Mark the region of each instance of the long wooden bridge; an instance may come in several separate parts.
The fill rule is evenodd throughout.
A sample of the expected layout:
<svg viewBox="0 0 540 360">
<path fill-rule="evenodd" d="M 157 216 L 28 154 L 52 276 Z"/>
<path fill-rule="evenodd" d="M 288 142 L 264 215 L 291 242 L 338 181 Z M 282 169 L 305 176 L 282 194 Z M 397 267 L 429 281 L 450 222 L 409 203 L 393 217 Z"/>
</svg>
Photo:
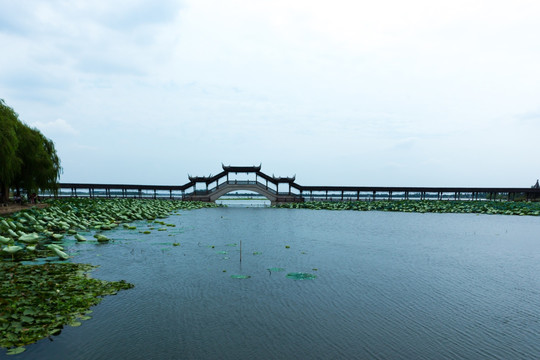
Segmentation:
<svg viewBox="0 0 540 360">
<path fill-rule="evenodd" d="M 262 166 L 228 166 L 222 165 L 222 171 L 214 176 L 188 176 L 189 182 L 183 185 L 144 185 L 60 183 L 57 196 L 64 197 L 106 197 L 155 198 L 164 198 L 188 201 L 195 201 L 214 202 L 222 196 L 230 192 L 247 191 L 254 192 L 268 199 L 272 204 L 321 200 L 334 201 L 413 199 L 423 200 L 427 199 L 448 200 L 497 200 L 504 201 L 540 199 L 540 188 L 534 188 L 432 187 L 392 187 L 370 186 L 303 186 L 296 183 L 296 177 L 282 177 L 270 176 L 260 171 Z M 248 174 L 248 179 L 238 179 L 234 177 L 239 174 Z"/>
</svg>

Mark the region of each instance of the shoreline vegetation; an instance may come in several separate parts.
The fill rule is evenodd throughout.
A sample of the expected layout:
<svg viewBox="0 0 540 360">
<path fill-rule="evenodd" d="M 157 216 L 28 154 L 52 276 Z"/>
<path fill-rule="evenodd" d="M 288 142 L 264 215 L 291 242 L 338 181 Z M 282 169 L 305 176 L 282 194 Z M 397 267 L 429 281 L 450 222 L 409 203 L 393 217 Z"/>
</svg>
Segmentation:
<svg viewBox="0 0 540 360">
<path fill-rule="evenodd" d="M 340 210 L 373 211 L 411 212 L 424 213 L 468 213 L 502 215 L 540 216 L 540 202 L 497 201 L 451 200 L 378 200 L 376 201 L 344 201 L 340 202 L 330 201 L 317 201 L 298 203 L 277 204 L 273 207 L 280 208 L 324 210 Z"/>
<path fill-rule="evenodd" d="M 71 199 L 50 200 L 39 206 L 27 206 L 12 214 L 0 213 L 0 291 L 2 295 L 0 302 L 0 348 L 4 348 L 10 356 L 25 351 L 24 346 L 45 338 L 60 334 L 63 326 L 81 326 L 81 321 L 90 319 L 90 307 L 98 304 L 104 295 L 115 295 L 119 291 L 129 289 L 135 286 L 124 281 L 105 281 L 89 277 L 89 273 L 95 266 L 70 262 L 72 258 L 64 247 L 75 242 L 106 243 L 115 242 L 104 234 L 109 230 L 122 227 L 127 231 L 138 231 L 142 234 L 151 233 L 145 228 L 138 229 L 132 222 L 143 221 L 167 225 L 158 219 L 163 219 L 179 211 L 219 206 L 213 203 L 141 199 Z M 330 202 L 318 201 L 299 203 L 277 204 L 274 208 L 329 210 L 384 211 L 431 213 L 465 213 L 539 216 L 540 212 L 540 202 L 497 202 L 493 201 L 381 200 L 377 201 Z"/>
<path fill-rule="evenodd" d="M 104 243 L 115 242 L 103 233 L 121 226 L 127 230 L 138 230 L 131 222 L 144 220 L 148 222 L 164 223 L 156 219 L 163 219 L 178 211 L 218 206 L 210 203 L 170 201 L 166 200 L 104 199 L 63 199 L 49 201 L 43 206 L 38 207 L 32 206 L 8 215 L 0 216 L 0 310 L 0 348 L 7 350 L 6 355 L 15 355 L 25 351 L 24 346 L 59 334 L 64 326 L 81 326 L 81 321 L 90 319 L 90 307 L 98 304 L 104 295 L 115 295 L 119 291 L 129 289 L 135 286 L 124 281 L 107 281 L 91 278 L 89 274 L 96 266 L 74 263 L 64 246 L 73 242 Z M 139 230 L 142 235 L 150 232 Z"/>
</svg>

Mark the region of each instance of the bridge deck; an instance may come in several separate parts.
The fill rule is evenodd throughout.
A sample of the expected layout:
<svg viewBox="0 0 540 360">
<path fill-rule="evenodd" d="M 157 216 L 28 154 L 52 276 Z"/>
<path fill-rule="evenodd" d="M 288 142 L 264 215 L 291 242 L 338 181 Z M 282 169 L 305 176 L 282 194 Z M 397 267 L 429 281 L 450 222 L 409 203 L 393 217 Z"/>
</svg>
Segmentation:
<svg viewBox="0 0 540 360">
<path fill-rule="evenodd" d="M 214 201 L 221 196 L 229 192 L 242 190 L 253 191 L 267 198 L 273 202 L 298 202 L 314 200 L 327 200 L 331 201 L 395 199 L 462 199 L 477 200 L 482 199 L 495 200 L 529 200 L 540 199 L 540 188 L 468 187 L 394 187 L 372 186 L 303 186 L 295 183 L 295 177 L 278 177 L 270 176 L 260 171 L 261 166 L 228 166 L 222 165 L 223 171 L 214 176 L 202 177 L 195 177 L 189 176 L 190 181 L 183 185 L 156 185 L 63 183 L 59 184 L 59 192 L 56 196 L 80 197 L 126 197 L 149 198 L 163 198 L 187 200 Z M 255 180 L 230 180 L 230 175 L 240 172 L 255 174 Z M 283 186 L 287 186 L 287 191 L 279 191 Z"/>
</svg>

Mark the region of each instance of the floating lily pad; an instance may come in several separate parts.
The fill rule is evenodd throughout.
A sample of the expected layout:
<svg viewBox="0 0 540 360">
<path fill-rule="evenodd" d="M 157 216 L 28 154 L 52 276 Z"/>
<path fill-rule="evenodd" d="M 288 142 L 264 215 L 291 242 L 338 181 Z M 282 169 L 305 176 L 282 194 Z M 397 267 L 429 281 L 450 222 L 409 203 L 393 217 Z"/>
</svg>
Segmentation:
<svg viewBox="0 0 540 360">
<path fill-rule="evenodd" d="M 285 269 L 283 268 L 278 267 L 274 267 L 266 269 L 272 272 L 278 272 L 285 271 Z"/>
<path fill-rule="evenodd" d="M 287 278 L 298 280 L 302 280 L 315 279 L 316 277 L 317 276 L 309 273 L 296 272 L 292 272 L 287 274 Z"/>
<path fill-rule="evenodd" d="M 18 348 L 13 348 L 8 350 L 7 353 L 7 355 L 16 355 L 21 353 L 25 351 L 27 349 L 23 347 L 16 347 Z"/>
<path fill-rule="evenodd" d="M 30 265 L 0 263 L 0 278 L 7 278 L 11 277 L 18 281 L 6 281 L 0 282 L 0 294 L 10 294 L 10 302 L 11 306 L 2 308 L 0 312 L 0 348 L 6 348 L 14 354 L 21 350 L 9 349 L 15 347 L 21 347 L 51 335 L 59 334 L 63 325 L 79 326 L 80 321 L 76 318 L 86 319 L 86 313 L 88 308 L 97 304 L 101 301 L 102 296 L 114 294 L 120 290 L 133 287 L 124 281 L 116 282 L 110 282 L 89 278 L 85 274 L 95 267 L 89 265 L 68 263 L 58 264 Z"/>
<path fill-rule="evenodd" d="M 260 255 L 263 253 L 261 252 L 253 252 L 253 255 Z"/>
<path fill-rule="evenodd" d="M 231 275 L 231 278 L 236 279 L 247 279 L 252 277 L 248 275 L 247 275 Z"/>
</svg>

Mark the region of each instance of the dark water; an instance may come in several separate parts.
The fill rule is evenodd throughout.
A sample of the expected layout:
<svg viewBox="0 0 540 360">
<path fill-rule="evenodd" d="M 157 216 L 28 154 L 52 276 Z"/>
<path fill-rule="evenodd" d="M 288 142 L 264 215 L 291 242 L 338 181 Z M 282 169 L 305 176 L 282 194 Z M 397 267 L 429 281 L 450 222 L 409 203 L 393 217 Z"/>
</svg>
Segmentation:
<svg viewBox="0 0 540 360">
<path fill-rule="evenodd" d="M 165 231 L 154 230 L 148 235 L 122 230 L 107 233 L 116 241 L 112 245 L 74 244 L 70 250 L 79 252 L 74 261 L 102 265 L 92 276 L 110 280 L 124 279 L 135 284 L 135 288 L 106 298 L 93 309 L 93 318 L 77 328 L 66 327 L 54 341 L 42 340 L 15 358 L 30 359 L 433 359 L 540 359 L 540 218 L 454 214 L 424 214 L 365 212 L 342 212 L 253 208 L 219 208 L 185 212 L 164 221 L 177 225 Z M 286 277 L 287 272 L 308 272 L 318 276 L 313 280 L 293 280 Z M 230 275 L 250 275 L 250 279 L 233 279 Z M 271 267 L 286 268 L 284 272 L 268 272 Z M 139 222 L 138 229 L 145 229 L 147 222 Z M 240 240 L 242 244 L 242 263 L 240 259 Z"/>
</svg>

